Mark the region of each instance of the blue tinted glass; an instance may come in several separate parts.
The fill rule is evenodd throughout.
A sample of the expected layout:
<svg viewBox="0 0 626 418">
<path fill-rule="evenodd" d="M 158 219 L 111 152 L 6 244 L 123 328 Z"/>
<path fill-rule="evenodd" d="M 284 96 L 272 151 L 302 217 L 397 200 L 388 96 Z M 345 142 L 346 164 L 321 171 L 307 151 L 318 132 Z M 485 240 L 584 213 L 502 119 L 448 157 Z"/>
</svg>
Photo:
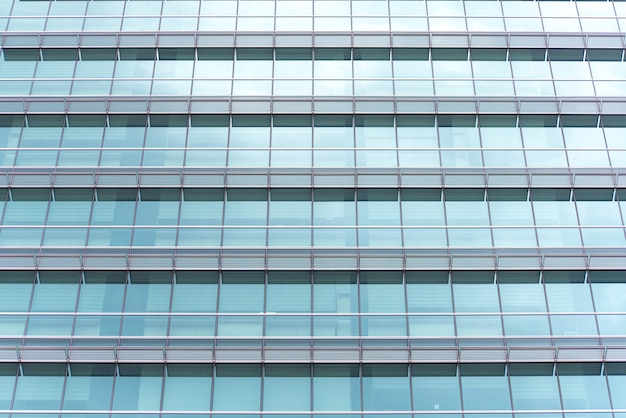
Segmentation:
<svg viewBox="0 0 626 418">
<path fill-rule="evenodd" d="M 506 410 L 511 409 L 508 379 L 503 376 L 463 376 L 461 379 L 464 404 L 466 410 Z"/>
<path fill-rule="evenodd" d="M 217 365 L 216 370 L 216 375 L 214 383 L 213 404 L 213 409 L 217 411 L 257 411 L 260 409 L 261 393 L 261 371 L 259 365 Z M 247 396 L 240 396 L 244 392 Z"/>
<path fill-rule="evenodd" d="M 295 371 L 289 369 L 297 367 L 295 366 L 274 366 L 278 368 L 269 374 L 266 366 L 266 376 L 264 380 L 263 405 L 264 410 L 269 411 L 303 411 L 310 410 L 311 406 L 311 401 L 310 397 L 311 389 L 311 378 L 307 375 L 309 366 L 297 366 L 299 370 Z M 285 370 L 280 370 L 284 367 Z"/>
<path fill-rule="evenodd" d="M 43 410 L 60 409 L 61 399 L 65 377 L 61 376 L 20 376 L 18 379 L 15 394 L 15 398 L 13 406 L 14 409 L 35 410 Z"/>
<path fill-rule="evenodd" d="M 430 376 L 426 377 L 412 377 L 414 409 L 421 411 L 461 410 L 460 399 L 459 377 L 436 376 Z"/>
<path fill-rule="evenodd" d="M 556 410 L 560 409 L 559 391 L 557 378 L 552 376 L 511 376 L 511 391 L 513 400 L 513 404 L 516 409 L 533 410 Z"/>
<path fill-rule="evenodd" d="M 83 312 L 122 312 L 123 299 L 125 290 L 125 285 L 121 284 L 85 284 L 81 286 L 78 307 L 78 311 Z"/>
<path fill-rule="evenodd" d="M 408 377 L 373 376 L 371 377 L 363 377 L 363 409 L 369 411 L 379 411 L 383 410 L 394 411 L 406 411 L 411 409 L 410 400 L 410 383 Z"/>
<path fill-rule="evenodd" d="M 63 404 L 63 409 L 72 410 L 105 410 L 110 408 L 113 385 L 113 377 L 105 376 L 72 376 L 67 378 Z"/>
<path fill-rule="evenodd" d="M 561 391 L 563 400 L 563 407 L 567 409 L 610 409 L 610 404 L 606 380 L 604 376 L 561 376 L 559 379 L 561 387 Z"/>
<path fill-rule="evenodd" d="M 211 385 L 212 381 L 211 377 L 204 377 L 188 376 L 174 377 L 170 376 L 165 379 L 163 399 L 163 410 L 186 411 L 206 411 L 210 409 L 210 403 Z"/>
<path fill-rule="evenodd" d="M 76 307 L 76 301 L 78 290 L 78 284 L 45 283 L 36 285 L 34 289 L 32 308 L 33 311 L 46 312 L 52 311 L 61 312 L 59 311 L 73 312 Z"/>
<path fill-rule="evenodd" d="M 158 410 L 160 406 L 162 382 L 162 377 L 144 376 L 117 376 L 115 384 L 113 406 L 113 410 Z"/>
</svg>

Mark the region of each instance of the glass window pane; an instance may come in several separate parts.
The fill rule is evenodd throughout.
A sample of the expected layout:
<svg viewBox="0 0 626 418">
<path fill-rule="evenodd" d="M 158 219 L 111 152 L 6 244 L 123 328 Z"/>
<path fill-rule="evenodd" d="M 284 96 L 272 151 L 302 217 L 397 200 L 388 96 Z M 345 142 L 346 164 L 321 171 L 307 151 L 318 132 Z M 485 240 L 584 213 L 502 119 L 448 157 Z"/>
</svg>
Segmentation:
<svg viewBox="0 0 626 418">
<path fill-rule="evenodd" d="M 113 376 L 101 376 L 97 375 L 87 376 L 78 376 L 74 375 L 67 378 L 64 397 L 63 408 L 69 410 L 108 410 L 110 406 L 113 387 Z"/>
<path fill-rule="evenodd" d="M 268 277 L 267 298 L 267 312 L 311 312 L 311 292 L 310 275 L 307 271 L 303 275 L 298 272 L 271 272 Z"/>
<path fill-rule="evenodd" d="M 560 409 L 559 392 L 557 378 L 552 376 L 511 376 L 511 391 L 513 399 L 514 409 L 535 410 L 556 410 Z"/>
<path fill-rule="evenodd" d="M 314 312 L 319 313 L 350 313 L 358 311 L 358 289 L 356 283 L 356 273 L 346 272 L 316 272 L 314 275 L 314 284 L 313 288 L 314 296 Z"/>
<path fill-rule="evenodd" d="M 214 385 L 213 404 L 213 409 L 217 411 L 257 411 L 260 409 L 261 391 L 261 366 L 252 364 L 240 365 L 220 364 L 216 366 L 216 373 Z M 241 396 L 242 392 L 247 395 Z"/>
<path fill-rule="evenodd" d="M 253 272 L 223 272 L 222 283 L 220 290 L 219 303 L 219 312 L 264 312 L 264 292 L 265 288 L 264 281 L 264 275 Z"/>
<path fill-rule="evenodd" d="M 162 377 L 150 376 L 117 376 L 115 384 L 113 410 L 131 410 L 135 411 L 144 410 L 158 410 L 160 406 L 162 381 Z"/>
<path fill-rule="evenodd" d="M 344 365 L 321 365 L 314 365 L 313 371 L 314 375 L 313 380 L 313 410 L 318 411 L 358 411 L 361 409 L 360 402 L 360 393 L 359 370 L 358 366 Z"/>
<path fill-rule="evenodd" d="M 541 284 L 523 284 L 509 283 L 500 285 L 500 294 L 503 312 L 546 312 L 546 305 L 543 287 Z"/>
<path fill-rule="evenodd" d="M 35 285 L 31 310 L 40 312 L 53 311 L 59 312 L 63 311 L 72 312 L 76 309 L 76 300 L 78 289 L 78 284 L 45 283 Z"/>
<path fill-rule="evenodd" d="M 566 409 L 611 409 L 605 376 L 560 376 L 559 380 L 560 382 L 563 401 L 563 407 Z"/>
<path fill-rule="evenodd" d="M 573 284 L 565 283 L 551 284 L 549 283 L 545 285 L 548 302 L 548 306 L 551 312 L 573 312 L 571 313 L 593 312 L 591 297 L 589 290 L 589 285 L 585 284 Z"/>
<path fill-rule="evenodd" d="M 466 410 L 507 410 L 511 409 L 508 379 L 504 376 L 462 376 L 461 378 L 464 406 Z"/>
<path fill-rule="evenodd" d="M 265 411 L 303 411 L 310 410 L 311 406 L 311 401 L 310 396 L 311 390 L 310 365 L 265 365 L 265 373 L 263 397 L 263 407 Z"/>
<path fill-rule="evenodd" d="M 499 312 L 500 308 L 498 294 L 496 285 L 466 284 L 454 284 L 453 287 L 455 308 L 457 312 Z"/>
<path fill-rule="evenodd" d="M 206 411 L 210 409 L 210 400 L 212 377 L 212 367 L 209 365 L 187 364 L 169 364 L 167 367 L 167 377 L 165 378 L 163 398 L 163 410 L 190 411 Z"/>
<path fill-rule="evenodd" d="M 410 384 L 406 365 L 393 365 L 363 365 L 363 409 L 367 411 L 407 411 L 411 409 L 411 405 Z"/>
<path fill-rule="evenodd" d="M 56 410 L 60 409 L 61 403 L 61 399 L 65 377 L 63 376 L 20 376 L 18 379 L 13 406 L 14 409 L 18 410 L 22 409 L 27 410 Z"/>
<path fill-rule="evenodd" d="M 417 370 L 414 370 L 412 379 L 414 408 L 415 410 L 424 411 L 460 410 L 460 390 L 458 377 L 454 376 L 432 376 L 428 375 L 424 376 L 415 376 L 420 368 L 416 365 Z"/>
</svg>

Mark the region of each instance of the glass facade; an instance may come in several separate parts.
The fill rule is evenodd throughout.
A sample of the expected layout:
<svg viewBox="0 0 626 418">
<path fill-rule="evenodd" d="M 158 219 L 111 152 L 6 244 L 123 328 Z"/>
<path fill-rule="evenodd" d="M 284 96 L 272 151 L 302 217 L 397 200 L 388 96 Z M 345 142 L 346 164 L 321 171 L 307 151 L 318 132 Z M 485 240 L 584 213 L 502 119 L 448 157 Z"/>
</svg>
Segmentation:
<svg viewBox="0 0 626 418">
<path fill-rule="evenodd" d="M 325 0 L 0 0 L 0 418 L 626 418 L 626 1 Z"/>
</svg>

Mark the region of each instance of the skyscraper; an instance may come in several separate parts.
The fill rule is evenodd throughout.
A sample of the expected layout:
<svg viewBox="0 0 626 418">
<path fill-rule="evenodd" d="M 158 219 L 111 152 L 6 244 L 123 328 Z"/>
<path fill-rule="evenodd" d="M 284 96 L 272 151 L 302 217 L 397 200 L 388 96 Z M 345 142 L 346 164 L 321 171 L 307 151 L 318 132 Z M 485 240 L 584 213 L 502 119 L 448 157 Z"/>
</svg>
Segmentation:
<svg viewBox="0 0 626 418">
<path fill-rule="evenodd" d="M 624 59 L 626 3 L 617 1 L 297 0 L 0 0 L 0 397 L 0 418 L 364 417 L 433 418 L 626 418 L 626 207 L 626 70 Z"/>
</svg>

